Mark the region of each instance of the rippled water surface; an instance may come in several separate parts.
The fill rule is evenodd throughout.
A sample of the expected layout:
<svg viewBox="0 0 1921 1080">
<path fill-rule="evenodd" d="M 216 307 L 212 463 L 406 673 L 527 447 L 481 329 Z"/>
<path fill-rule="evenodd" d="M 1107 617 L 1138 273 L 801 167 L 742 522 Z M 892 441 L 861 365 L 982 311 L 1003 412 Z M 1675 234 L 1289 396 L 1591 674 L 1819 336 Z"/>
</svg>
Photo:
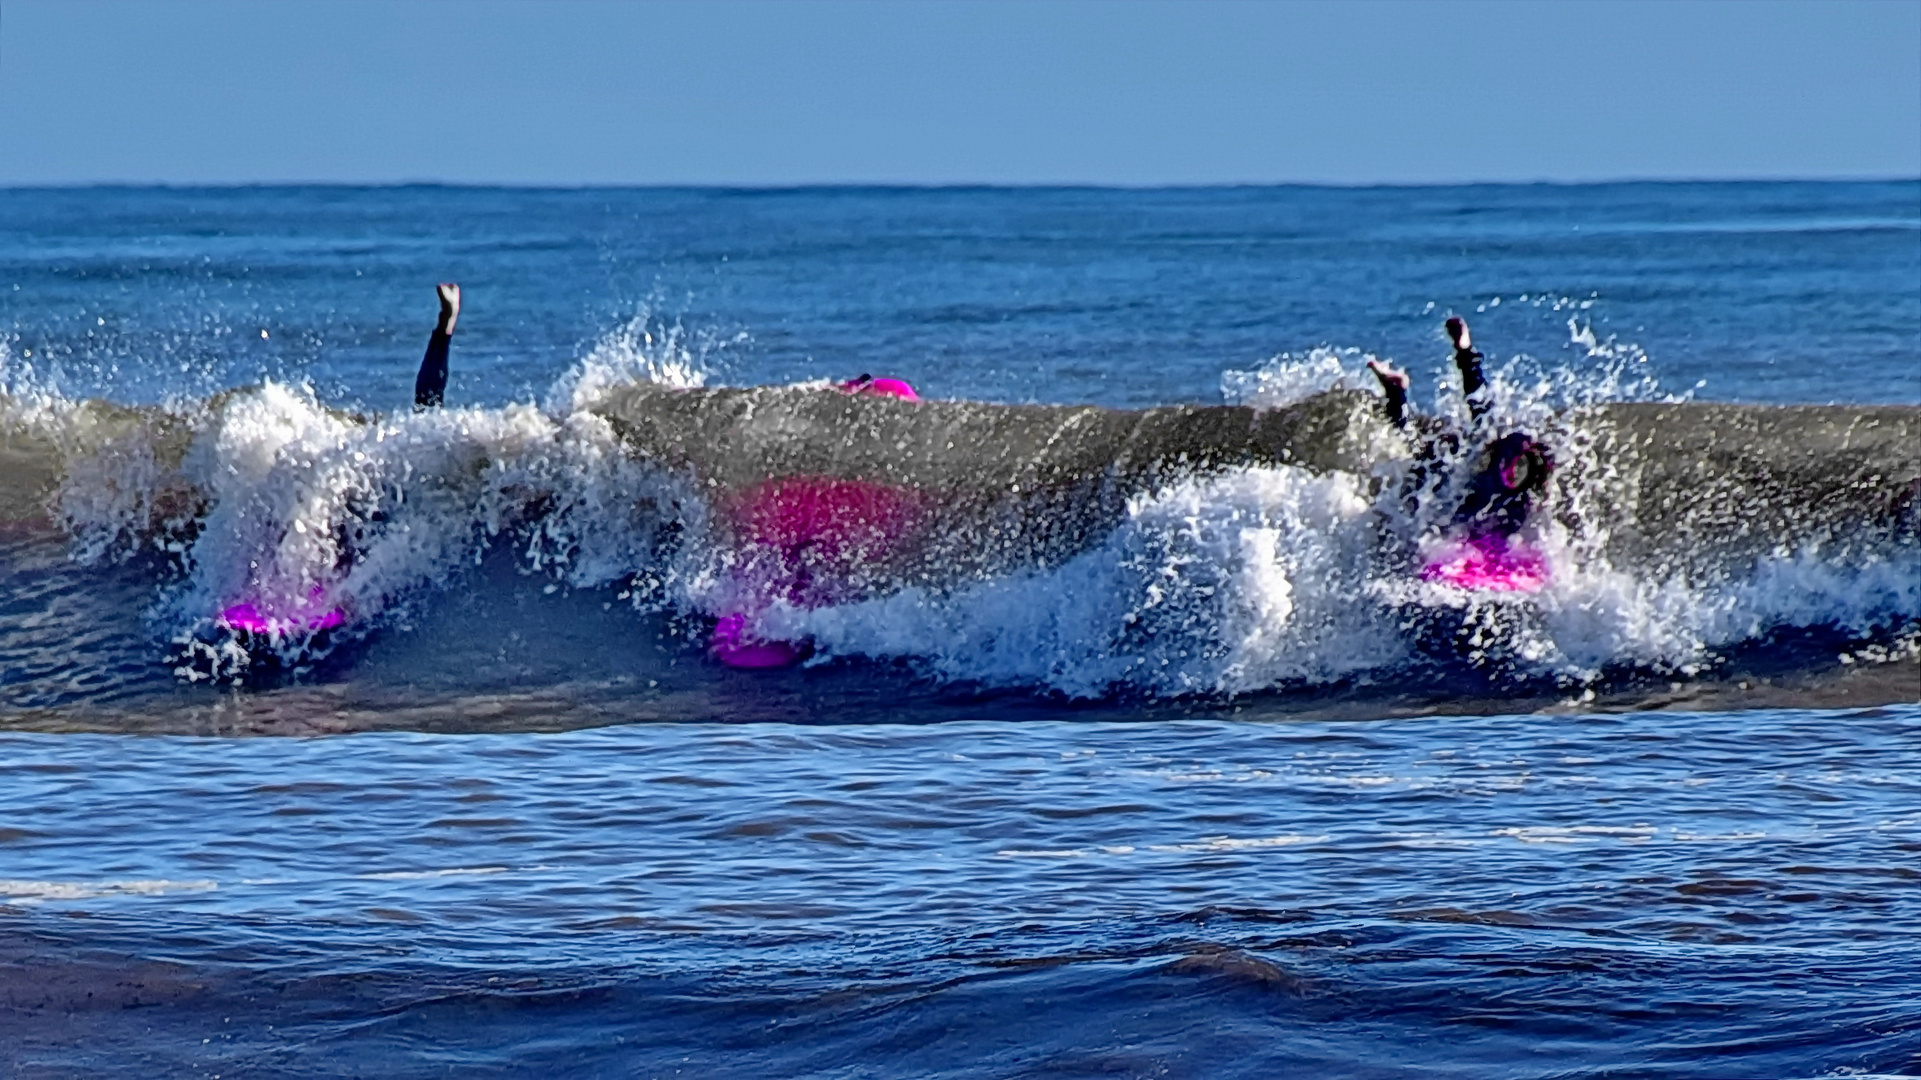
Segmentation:
<svg viewBox="0 0 1921 1080">
<path fill-rule="evenodd" d="M 363 735 L 294 741 L 15 735 L 0 740 L 9 980 L 5 1032 L 14 1069 L 430 1076 L 448 1067 L 634 1075 L 1279 1075 L 1824 1075 L 1921 1067 L 1921 870 L 1920 709 L 1433 718 L 1361 723 L 1047 721 L 803 729 L 784 725 L 644 725 L 544 736 Z"/>
</svg>

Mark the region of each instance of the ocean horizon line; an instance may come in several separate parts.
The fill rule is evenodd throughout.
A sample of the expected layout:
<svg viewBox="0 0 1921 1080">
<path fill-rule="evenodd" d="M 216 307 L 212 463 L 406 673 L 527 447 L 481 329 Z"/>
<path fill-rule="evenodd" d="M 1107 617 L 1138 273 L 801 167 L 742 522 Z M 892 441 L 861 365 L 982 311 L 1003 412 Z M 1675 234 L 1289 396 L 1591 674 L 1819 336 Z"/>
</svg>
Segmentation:
<svg viewBox="0 0 1921 1080">
<path fill-rule="evenodd" d="M 1897 176 L 1626 177 L 1607 179 L 1476 180 L 1400 182 L 1241 181 L 1146 183 L 1103 182 L 845 181 L 805 181 L 788 183 L 666 182 L 596 182 L 566 183 L 509 181 L 387 180 L 93 180 L 44 183 L 0 181 L 0 191 L 173 190 L 393 190 L 416 189 L 540 191 L 691 191 L 765 193 L 820 191 L 907 192 L 966 191 L 1117 191 L 1121 192 L 1287 190 L 1365 191 L 1372 190 L 1670 187 L 1800 185 L 1921 185 L 1921 175 Z"/>
</svg>

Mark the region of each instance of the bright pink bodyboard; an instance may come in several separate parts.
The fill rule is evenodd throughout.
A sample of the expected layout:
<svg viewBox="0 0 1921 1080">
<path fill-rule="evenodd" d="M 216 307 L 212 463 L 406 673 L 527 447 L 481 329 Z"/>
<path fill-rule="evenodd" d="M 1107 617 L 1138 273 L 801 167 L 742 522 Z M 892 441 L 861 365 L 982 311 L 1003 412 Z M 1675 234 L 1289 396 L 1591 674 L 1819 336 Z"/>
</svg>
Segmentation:
<svg viewBox="0 0 1921 1080">
<path fill-rule="evenodd" d="M 1550 575 L 1545 557 L 1537 551 L 1493 533 L 1450 541 L 1442 547 L 1420 572 L 1421 580 L 1471 591 L 1532 593 L 1544 588 Z"/>
</svg>

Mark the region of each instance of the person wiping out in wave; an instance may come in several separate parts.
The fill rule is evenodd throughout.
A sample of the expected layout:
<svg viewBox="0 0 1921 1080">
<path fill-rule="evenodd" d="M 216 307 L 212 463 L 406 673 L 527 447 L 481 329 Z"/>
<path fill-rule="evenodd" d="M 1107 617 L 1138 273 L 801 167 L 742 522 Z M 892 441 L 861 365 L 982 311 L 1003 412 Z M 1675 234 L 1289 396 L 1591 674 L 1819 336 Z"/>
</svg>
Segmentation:
<svg viewBox="0 0 1921 1080">
<path fill-rule="evenodd" d="M 724 498 L 719 505 L 739 544 L 732 603 L 718 618 L 709 645 L 714 656 L 727 666 L 749 668 L 786 667 L 809 657 L 811 644 L 764 638 L 755 629 L 761 615 L 777 602 L 807 608 L 838 599 L 847 582 L 859 580 L 861 563 L 884 556 L 915 530 L 920 508 L 913 494 L 885 484 L 821 476 L 790 476 L 771 480 Z M 460 305 L 459 285 L 448 283 L 437 286 L 442 310 L 416 378 L 415 409 L 422 412 L 442 406 L 448 374 L 450 344 Z M 834 387 L 846 396 L 919 402 L 915 388 L 902 380 L 863 373 Z"/>
<path fill-rule="evenodd" d="M 1538 501 L 1544 496 L 1555 464 L 1549 449 L 1525 432 L 1514 430 L 1489 441 L 1449 525 L 1450 537 L 1420 571 L 1423 580 L 1495 592 L 1534 592 L 1545 584 L 1548 568 L 1539 553 L 1514 541 Z M 1457 316 L 1444 322 L 1471 415 L 1468 436 L 1478 435 L 1491 407 L 1482 365 L 1485 355 L 1474 348 L 1467 323 Z M 1422 417 L 1415 422 L 1422 436 L 1417 454 L 1416 487 L 1442 461 L 1458 453 L 1464 434 L 1439 418 Z M 1409 429 L 1407 374 L 1377 360 L 1368 365 L 1384 389 L 1386 418 L 1399 429 Z"/>
<path fill-rule="evenodd" d="M 246 595 L 221 608 L 214 622 L 246 643 L 270 643 L 290 638 L 307 639 L 310 645 L 320 636 L 345 624 L 349 617 L 340 600 L 330 597 L 326 584 L 316 584 L 305 597 L 269 599 L 274 591 L 256 580 Z M 460 310 L 460 287 L 455 283 L 440 283 L 437 288 L 440 310 L 415 381 L 415 411 L 441 406 L 448 375 L 450 344 Z M 335 541 L 339 556 L 333 571 L 343 576 L 359 554 L 344 521 L 337 526 Z M 276 650 L 264 649 L 261 655 L 270 657 Z"/>
<path fill-rule="evenodd" d="M 778 604 L 811 609 L 861 596 L 869 565 L 886 560 L 925 528 L 925 496 L 911 489 L 875 480 L 804 474 L 776 477 L 731 494 L 719 503 L 735 537 L 735 562 L 729 574 L 729 597 L 709 639 L 709 652 L 726 667 L 754 669 L 788 667 L 812 656 L 811 641 L 788 641 L 762 634 L 757 627 L 764 615 Z M 864 373 L 834 387 L 849 397 L 891 399 L 912 404 L 920 400 L 913 386 L 902 380 Z"/>
</svg>

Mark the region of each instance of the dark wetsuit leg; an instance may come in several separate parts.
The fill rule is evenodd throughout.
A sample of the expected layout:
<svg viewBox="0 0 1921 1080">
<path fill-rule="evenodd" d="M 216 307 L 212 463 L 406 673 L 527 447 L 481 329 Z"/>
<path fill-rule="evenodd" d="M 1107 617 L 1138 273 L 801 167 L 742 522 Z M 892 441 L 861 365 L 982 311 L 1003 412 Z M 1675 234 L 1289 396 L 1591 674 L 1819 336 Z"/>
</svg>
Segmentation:
<svg viewBox="0 0 1921 1080">
<path fill-rule="evenodd" d="M 417 376 L 415 390 L 415 409 L 421 410 L 439 407 L 442 403 L 448 376 L 449 354 L 451 335 L 437 328 L 432 334 Z"/>
<path fill-rule="evenodd" d="M 1406 394 L 1404 389 L 1397 388 L 1388 392 L 1384 404 L 1385 414 L 1390 423 L 1397 428 L 1406 428 Z"/>
<path fill-rule="evenodd" d="M 451 339 L 460 309 L 460 291 L 458 285 L 444 282 L 437 287 L 440 304 L 439 318 L 429 342 L 416 379 L 415 396 L 415 409 L 422 410 L 439 407 L 442 403 L 448 376 L 449 352 Z"/>
</svg>

